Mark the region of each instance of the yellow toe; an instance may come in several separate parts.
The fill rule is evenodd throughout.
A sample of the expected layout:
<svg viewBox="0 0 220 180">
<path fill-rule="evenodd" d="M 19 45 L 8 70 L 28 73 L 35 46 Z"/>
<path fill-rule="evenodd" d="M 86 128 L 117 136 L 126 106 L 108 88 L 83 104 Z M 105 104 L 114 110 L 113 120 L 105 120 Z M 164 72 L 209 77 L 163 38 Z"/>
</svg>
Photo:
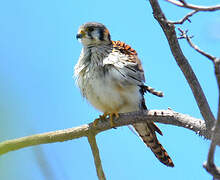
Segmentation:
<svg viewBox="0 0 220 180">
<path fill-rule="evenodd" d="M 98 126 L 97 125 L 100 120 L 105 120 L 108 115 L 108 113 L 104 113 L 104 114 L 99 116 L 99 118 L 95 119 L 93 123 L 94 126 Z"/>
<path fill-rule="evenodd" d="M 115 125 L 113 117 L 114 115 L 117 119 L 119 116 L 120 115 L 116 112 L 111 113 L 109 114 L 110 118 L 110 125 L 112 128 L 116 126 Z"/>
<path fill-rule="evenodd" d="M 98 126 L 97 125 L 100 120 L 105 120 L 108 115 L 110 120 L 110 125 L 112 128 L 115 127 L 114 120 L 114 115 L 115 117 L 115 118 L 119 118 L 119 116 L 118 112 L 114 112 L 112 113 L 104 113 L 104 114 L 99 116 L 99 118 L 95 119 L 93 123 L 94 126 Z"/>
</svg>

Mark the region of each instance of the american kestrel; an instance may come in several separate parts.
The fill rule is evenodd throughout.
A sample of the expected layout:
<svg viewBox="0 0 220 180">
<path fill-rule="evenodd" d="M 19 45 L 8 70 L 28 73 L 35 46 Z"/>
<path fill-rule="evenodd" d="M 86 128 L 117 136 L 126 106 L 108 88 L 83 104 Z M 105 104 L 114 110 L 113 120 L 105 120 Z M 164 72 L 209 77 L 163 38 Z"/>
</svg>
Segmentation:
<svg viewBox="0 0 220 180">
<path fill-rule="evenodd" d="M 112 41 L 109 31 L 103 24 L 95 22 L 89 22 L 80 26 L 76 37 L 79 39 L 83 46 L 79 59 L 75 67 L 75 75 L 77 78 L 77 83 L 83 96 L 96 108 L 104 113 L 99 119 L 102 119 L 109 115 L 111 125 L 114 126 L 113 117 L 114 116 L 118 117 L 118 113 L 138 111 L 147 109 L 144 98 L 144 93 L 148 91 L 159 96 L 154 90 L 149 87 L 144 85 L 145 80 L 144 73 L 141 63 L 135 50 L 128 45 L 120 41 Z M 152 122 L 147 122 L 145 123 L 136 123 L 132 125 L 143 141 L 152 151 L 159 161 L 168 166 L 173 167 L 174 165 L 171 159 L 163 147 L 157 139 L 156 132 L 162 135 L 162 133 L 158 127 Z M 94 124 L 96 124 L 96 120 Z"/>
</svg>

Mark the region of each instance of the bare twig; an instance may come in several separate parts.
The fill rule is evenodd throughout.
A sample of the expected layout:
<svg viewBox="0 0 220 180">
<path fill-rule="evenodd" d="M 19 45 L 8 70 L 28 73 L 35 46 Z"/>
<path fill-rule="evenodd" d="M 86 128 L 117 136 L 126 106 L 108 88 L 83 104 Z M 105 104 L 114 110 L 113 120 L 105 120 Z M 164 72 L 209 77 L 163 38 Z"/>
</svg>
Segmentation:
<svg viewBox="0 0 220 180">
<path fill-rule="evenodd" d="M 95 134 L 89 134 L 88 139 L 88 141 L 90 145 L 92 151 L 95 164 L 96 168 L 97 175 L 99 179 L 100 180 L 106 180 L 104 172 L 102 167 L 101 160 L 99 155 L 99 151 L 96 141 Z"/>
<path fill-rule="evenodd" d="M 198 12 L 200 11 L 197 10 L 193 10 L 192 12 L 188 13 L 185 17 L 178 21 L 174 21 L 173 23 L 173 21 L 169 21 L 170 24 L 183 24 L 186 20 L 190 22 L 191 24 L 191 20 L 188 18 L 190 17 L 197 13 Z"/>
<path fill-rule="evenodd" d="M 173 55 L 177 63 L 182 71 L 192 90 L 194 96 L 196 100 L 197 104 L 209 130 L 213 127 L 215 120 L 203 91 L 198 80 L 186 58 L 183 53 L 179 45 L 179 43 L 176 34 L 174 25 L 169 23 L 162 11 L 159 4 L 157 0 L 150 0 L 150 3 L 152 7 L 154 16 L 157 20 L 162 28 L 166 36 Z"/>
<path fill-rule="evenodd" d="M 199 46 L 196 46 L 196 45 L 192 43 L 191 38 L 192 37 L 189 37 L 187 33 L 189 31 L 185 31 L 180 28 L 177 29 L 181 32 L 180 37 L 182 40 L 183 38 L 186 39 L 190 46 L 195 49 L 195 50 L 201 54 L 206 57 L 213 62 L 215 62 L 217 58 L 213 56 L 210 54 L 209 54 L 202 50 L 197 47 Z"/>
<path fill-rule="evenodd" d="M 166 1 L 171 3 L 180 7 L 185 7 L 183 8 L 191 9 L 199 11 L 213 11 L 220 10 L 220 5 L 210 6 L 200 6 L 186 3 L 185 1 L 181 0 L 182 1 L 170 0 L 166 0 Z"/>
<path fill-rule="evenodd" d="M 68 129 L 49 132 L 20 138 L 12 140 L 5 141 L 0 143 L 0 154 L 4 154 L 11 151 L 16 150 L 23 148 L 37 145 L 50 143 L 61 142 L 78 138 L 83 137 L 87 137 L 91 133 L 98 133 L 112 128 L 111 127 L 109 121 L 104 121 L 98 123 L 95 128 L 92 123 L 73 128 Z M 150 111 L 133 112 L 120 114 L 120 116 L 115 122 L 115 127 L 117 127 L 131 124 L 141 122 L 151 121 L 183 127 L 193 131 L 206 138 L 209 139 L 212 137 L 206 126 L 204 121 L 200 119 L 193 118 L 193 117 L 170 110 L 148 110 Z M 220 142 L 217 143 L 220 145 Z"/>
<path fill-rule="evenodd" d="M 198 52 L 213 62 L 215 69 L 215 75 L 217 80 L 219 92 L 219 97 L 218 114 L 217 121 L 214 127 L 214 129 L 211 140 L 211 144 L 209 149 L 208 158 L 207 162 L 204 163 L 204 168 L 211 174 L 212 174 L 215 179 L 220 179 L 220 168 L 215 165 L 214 161 L 214 157 L 216 145 L 216 143 L 220 138 L 219 139 L 220 125 L 220 58 L 215 57 L 200 49 L 199 47 L 192 43 L 191 38 L 187 35 L 187 31 L 184 31 L 179 28 L 179 30 L 181 33 L 181 37 L 185 38 L 192 48 L 193 48 Z"/>
</svg>

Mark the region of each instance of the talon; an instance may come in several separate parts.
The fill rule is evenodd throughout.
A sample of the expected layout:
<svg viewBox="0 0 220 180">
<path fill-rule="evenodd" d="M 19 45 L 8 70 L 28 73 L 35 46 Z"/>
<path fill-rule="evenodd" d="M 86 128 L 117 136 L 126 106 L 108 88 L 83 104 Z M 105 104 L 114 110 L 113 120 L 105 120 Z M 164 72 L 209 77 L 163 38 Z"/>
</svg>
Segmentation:
<svg viewBox="0 0 220 180">
<path fill-rule="evenodd" d="M 98 122 L 100 119 L 98 118 L 94 120 L 93 125 L 94 126 L 96 126 Z"/>
<path fill-rule="evenodd" d="M 117 119 L 119 116 L 120 115 L 116 112 L 111 113 L 109 114 L 110 120 L 110 125 L 113 129 L 115 126 L 114 121 L 113 118 L 114 115 Z"/>
<path fill-rule="evenodd" d="M 94 126 L 96 126 L 100 120 L 105 120 L 108 115 L 108 113 L 104 113 L 104 114 L 99 116 L 99 118 L 95 119 L 93 123 Z"/>
<path fill-rule="evenodd" d="M 104 114 L 99 116 L 99 118 L 95 119 L 93 123 L 94 126 L 96 126 L 100 120 L 105 120 L 108 115 L 110 119 L 110 124 L 111 128 L 114 128 L 115 124 L 114 123 L 113 116 L 115 116 L 115 118 L 119 118 L 119 114 L 116 112 L 112 112 L 114 113 L 104 113 Z"/>
</svg>

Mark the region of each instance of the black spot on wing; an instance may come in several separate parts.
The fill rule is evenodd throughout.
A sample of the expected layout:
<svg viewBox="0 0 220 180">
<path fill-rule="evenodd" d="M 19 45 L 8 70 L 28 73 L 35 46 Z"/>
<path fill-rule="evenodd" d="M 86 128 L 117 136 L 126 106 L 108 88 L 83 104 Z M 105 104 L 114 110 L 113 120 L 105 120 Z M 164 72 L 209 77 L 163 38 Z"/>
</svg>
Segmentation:
<svg viewBox="0 0 220 180">
<path fill-rule="evenodd" d="M 140 80 L 130 75 L 128 75 L 129 77 L 139 82 L 142 82 Z"/>
<path fill-rule="evenodd" d="M 127 77 L 117 68 L 114 69 L 116 70 L 125 78 Z"/>
<path fill-rule="evenodd" d="M 134 70 L 134 69 L 127 66 L 124 67 L 134 72 L 136 72 L 136 70 Z"/>
</svg>

